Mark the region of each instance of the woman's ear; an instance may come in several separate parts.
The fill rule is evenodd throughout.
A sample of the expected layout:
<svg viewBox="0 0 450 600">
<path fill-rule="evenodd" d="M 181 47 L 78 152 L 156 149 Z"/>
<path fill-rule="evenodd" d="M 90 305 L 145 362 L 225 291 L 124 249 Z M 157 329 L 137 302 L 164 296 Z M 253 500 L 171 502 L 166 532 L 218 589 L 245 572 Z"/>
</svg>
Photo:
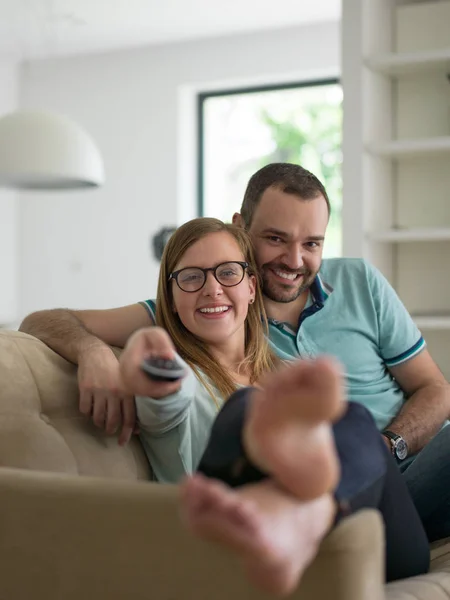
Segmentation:
<svg viewBox="0 0 450 600">
<path fill-rule="evenodd" d="M 251 304 L 253 304 L 255 300 L 256 292 L 256 284 L 257 286 L 256 277 L 253 275 L 249 275 L 248 279 L 249 283 L 250 299 L 249 299 Z"/>
<path fill-rule="evenodd" d="M 171 296 L 171 309 L 174 314 L 176 314 L 178 313 L 173 296 L 171 293 L 169 296 L 169 299 Z"/>
</svg>

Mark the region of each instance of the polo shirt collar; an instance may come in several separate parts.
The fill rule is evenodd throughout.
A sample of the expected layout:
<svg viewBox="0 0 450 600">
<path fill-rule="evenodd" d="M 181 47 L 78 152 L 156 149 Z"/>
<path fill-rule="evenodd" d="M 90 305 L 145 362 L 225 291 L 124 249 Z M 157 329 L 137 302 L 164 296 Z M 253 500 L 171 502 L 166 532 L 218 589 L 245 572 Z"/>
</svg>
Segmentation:
<svg viewBox="0 0 450 600">
<path fill-rule="evenodd" d="M 333 288 L 322 279 L 322 278 L 319 272 L 315 278 L 311 286 L 310 291 L 310 296 L 313 304 L 317 304 L 322 307 L 330 295 L 333 291 Z"/>
<path fill-rule="evenodd" d="M 318 273 L 310 287 L 310 294 L 306 305 L 300 316 L 298 328 L 301 324 L 308 316 L 310 316 L 322 309 L 327 299 L 333 291 L 333 288 L 323 280 L 320 274 Z M 286 328 L 292 332 L 292 326 L 286 323 L 270 318 L 269 317 L 268 322 L 278 327 Z"/>
</svg>

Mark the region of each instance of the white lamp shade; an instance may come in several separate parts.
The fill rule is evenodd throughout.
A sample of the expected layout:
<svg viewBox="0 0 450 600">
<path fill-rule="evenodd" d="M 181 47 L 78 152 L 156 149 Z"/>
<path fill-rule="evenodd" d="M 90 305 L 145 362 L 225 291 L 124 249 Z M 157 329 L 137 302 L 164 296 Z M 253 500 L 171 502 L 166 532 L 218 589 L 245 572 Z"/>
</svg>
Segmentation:
<svg viewBox="0 0 450 600">
<path fill-rule="evenodd" d="M 0 186 L 22 189 L 47 190 L 64 190 L 97 187 L 104 183 L 104 171 L 102 158 L 93 140 L 88 133 L 68 118 L 51 113 L 39 112 L 14 112 L 0 118 Z"/>
</svg>

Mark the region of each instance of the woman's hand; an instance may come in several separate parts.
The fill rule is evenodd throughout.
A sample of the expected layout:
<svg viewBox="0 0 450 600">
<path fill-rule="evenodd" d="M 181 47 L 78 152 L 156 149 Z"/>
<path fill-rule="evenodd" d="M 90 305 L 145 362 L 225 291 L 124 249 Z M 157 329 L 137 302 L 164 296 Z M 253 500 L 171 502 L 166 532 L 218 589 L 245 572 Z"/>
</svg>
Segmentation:
<svg viewBox="0 0 450 600">
<path fill-rule="evenodd" d="M 142 362 L 152 356 L 172 360 L 175 356 L 175 348 L 169 336 L 165 330 L 159 327 L 150 327 L 144 329 L 140 329 L 131 336 L 120 358 L 119 364 L 121 377 L 124 387 L 130 395 L 151 397 L 156 399 L 165 397 L 176 392 L 181 384 L 181 380 L 173 382 L 155 381 L 145 374 L 141 368 Z"/>
</svg>

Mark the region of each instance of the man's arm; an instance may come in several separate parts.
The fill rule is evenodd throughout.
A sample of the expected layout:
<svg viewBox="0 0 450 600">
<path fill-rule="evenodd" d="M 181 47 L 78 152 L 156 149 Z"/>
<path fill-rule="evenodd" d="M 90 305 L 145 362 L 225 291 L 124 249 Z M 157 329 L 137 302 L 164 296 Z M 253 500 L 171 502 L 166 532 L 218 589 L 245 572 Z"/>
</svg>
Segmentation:
<svg viewBox="0 0 450 600">
<path fill-rule="evenodd" d="M 409 453 L 414 454 L 422 449 L 438 431 L 446 419 L 450 418 L 450 386 L 427 350 L 423 350 L 420 354 L 405 362 L 389 369 L 391 373 L 408 398 L 397 417 L 392 422 L 387 429 L 391 430 L 404 438 L 408 445 Z"/>
<path fill-rule="evenodd" d="M 136 425 L 135 399 L 124 391 L 120 375 L 118 361 L 110 346 L 123 347 L 131 334 L 139 328 L 153 324 L 150 314 L 142 304 L 135 304 L 115 309 L 101 310 L 75 311 L 60 309 L 36 312 L 25 318 L 19 329 L 38 338 L 66 359 L 78 365 L 78 380 L 80 392 L 79 408 L 83 415 L 91 416 L 96 426 L 104 428 L 108 434 L 114 434 L 121 425 L 119 443 L 124 444 L 128 442 Z"/>
<path fill-rule="evenodd" d="M 92 310 L 74 311 L 67 309 L 58 309 L 35 312 L 26 317 L 20 325 L 19 330 L 38 338 L 66 359 L 76 364 L 81 354 L 94 345 L 124 347 L 128 339 L 136 330 L 153 324 L 150 314 L 140 303 L 117 308 L 104 310 Z"/>
<path fill-rule="evenodd" d="M 379 328 L 378 335 L 380 356 L 404 393 L 406 401 L 399 412 L 387 428 L 400 435 L 406 440 L 411 454 L 419 452 L 436 433 L 450 414 L 449 385 L 426 349 L 422 335 L 398 295 L 382 274 L 366 261 L 367 275 L 375 308 Z M 385 439 L 390 448 L 390 443 Z"/>
</svg>

